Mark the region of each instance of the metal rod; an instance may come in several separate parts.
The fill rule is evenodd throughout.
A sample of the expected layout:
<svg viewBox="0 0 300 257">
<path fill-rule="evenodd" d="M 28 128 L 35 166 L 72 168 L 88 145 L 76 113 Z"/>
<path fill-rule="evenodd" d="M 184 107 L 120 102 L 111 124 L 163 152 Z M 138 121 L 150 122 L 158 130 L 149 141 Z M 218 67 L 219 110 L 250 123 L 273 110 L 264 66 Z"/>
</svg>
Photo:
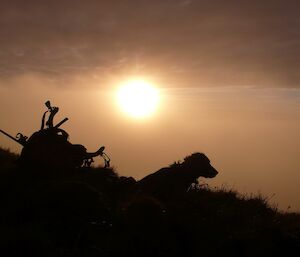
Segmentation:
<svg viewBox="0 0 300 257">
<path fill-rule="evenodd" d="M 53 127 L 58 128 L 61 126 L 61 125 L 67 121 L 68 121 L 68 118 L 64 118 L 63 120 L 58 123 L 58 124 Z"/>
<path fill-rule="evenodd" d="M 19 141 L 17 141 L 19 140 L 14 137 L 10 135 L 4 131 L 0 129 L 1 134 L 2 133 L 16 142 L 23 146 L 25 146 Z"/>
</svg>

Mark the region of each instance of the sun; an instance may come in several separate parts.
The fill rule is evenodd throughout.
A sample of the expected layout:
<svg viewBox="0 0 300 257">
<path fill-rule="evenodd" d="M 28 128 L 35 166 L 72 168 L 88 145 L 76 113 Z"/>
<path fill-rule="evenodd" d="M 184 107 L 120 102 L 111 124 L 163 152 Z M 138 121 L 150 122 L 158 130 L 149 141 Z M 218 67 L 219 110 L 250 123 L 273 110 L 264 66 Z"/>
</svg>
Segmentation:
<svg viewBox="0 0 300 257">
<path fill-rule="evenodd" d="M 144 118 L 149 116 L 154 113 L 157 108 L 159 100 L 159 93 L 158 89 L 146 81 L 141 79 L 134 79 L 126 82 L 121 85 L 117 92 L 117 100 L 121 108 L 124 112 L 132 117 L 137 118 Z"/>
</svg>

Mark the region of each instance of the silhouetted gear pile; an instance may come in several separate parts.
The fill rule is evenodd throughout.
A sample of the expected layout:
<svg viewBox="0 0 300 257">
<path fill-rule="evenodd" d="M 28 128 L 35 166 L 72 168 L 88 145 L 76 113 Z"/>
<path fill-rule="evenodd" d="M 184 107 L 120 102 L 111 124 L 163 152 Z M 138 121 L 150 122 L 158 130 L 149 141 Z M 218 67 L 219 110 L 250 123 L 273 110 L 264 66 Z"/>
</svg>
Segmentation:
<svg viewBox="0 0 300 257">
<path fill-rule="evenodd" d="M 16 138 L 1 130 L 0 131 L 7 136 L 23 146 L 23 148 L 18 163 L 23 166 L 57 168 L 67 168 L 90 167 L 93 161 L 93 157 L 103 156 L 105 169 L 110 166 L 110 159 L 104 152 L 105 147 L 103 146 L 99 148 L 96 152 L 90 153 L 87 150 L 83 145 L 77 144 L 73 144 L 68 141 L 69 134 L 59 127 L 69 119 L 67 118 L 64 119 L 57 124 L 53 125 L 54 116 L 58 113 L 59 109 L 58 107 L 52 107 L 49 100 L 45 104 L 48 109 L 43 115 L 41 129 L 33 134 L 29 138 L 20 133 L 17 134 Z M 49 112 L 49 117 L 45 125 L 45 118 Z"/>
</svg>

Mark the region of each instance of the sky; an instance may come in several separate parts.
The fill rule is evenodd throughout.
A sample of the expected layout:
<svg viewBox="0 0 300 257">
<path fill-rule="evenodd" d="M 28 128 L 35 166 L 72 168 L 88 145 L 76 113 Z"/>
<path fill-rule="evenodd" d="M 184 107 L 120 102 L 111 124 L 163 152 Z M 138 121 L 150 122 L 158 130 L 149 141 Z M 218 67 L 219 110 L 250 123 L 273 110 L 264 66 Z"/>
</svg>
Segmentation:
<svg viewBox="0 0 300 257">
<path fill-rule="evenodd" d="M 39 129 L 41 116 L 45 109 L 44 103 L 47 99 L 60 108 L 57 121 L 67 116 L 69 120 L 63 127 L 70 135 L 70 142 L 84 144 L 91 152 L 104 145 L 120 175 L 132 176 L 138 179 L 196 151 L 205 152 L 220 173 L 215 179 L 203 181 L 213 187 L 225 186 L 234 188 L 243 193 L 262 193 L 283 210 L 300 210 L 300 167 L 299 160 L 300 138 L 300 34 L 299 1 L 263 1 L 139 0 L 82 1 L 18 0 L 10 1 L 2 0 L 0 4 L 0 128 L 14 135 L 19 132 L 29 135 Z M 124 115 L 115 101 L 116 90 L 122 82 L 133 77 L 141 77 L 155 85 L 160 90 L 161 98 L 157 111 L 147 119 L 137 120 Z M 20 153 L 20 146 L 0 135 L 0 144 Z"/>
</svg>

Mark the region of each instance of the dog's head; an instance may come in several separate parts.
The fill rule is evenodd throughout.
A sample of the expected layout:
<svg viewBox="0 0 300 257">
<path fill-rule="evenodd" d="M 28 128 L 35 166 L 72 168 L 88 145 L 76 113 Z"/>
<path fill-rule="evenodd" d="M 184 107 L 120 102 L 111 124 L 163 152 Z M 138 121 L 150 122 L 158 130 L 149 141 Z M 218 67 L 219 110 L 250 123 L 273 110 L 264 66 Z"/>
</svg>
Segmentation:
<svg viewBox="0 0 300 257">
<path fill-rule="evenodd" d="M 210 161 L 206 155 L 202 153 L 193 153 L 185 158 L 183 163 L 182 164 L 183 167 L 190 171 L 194 173 L 199 177 L 201 176 L 207 178 L 211 178 L 215 177 L 218 173 L 218 172 L 212 165 L 211 167 Z"/>
</svg>

